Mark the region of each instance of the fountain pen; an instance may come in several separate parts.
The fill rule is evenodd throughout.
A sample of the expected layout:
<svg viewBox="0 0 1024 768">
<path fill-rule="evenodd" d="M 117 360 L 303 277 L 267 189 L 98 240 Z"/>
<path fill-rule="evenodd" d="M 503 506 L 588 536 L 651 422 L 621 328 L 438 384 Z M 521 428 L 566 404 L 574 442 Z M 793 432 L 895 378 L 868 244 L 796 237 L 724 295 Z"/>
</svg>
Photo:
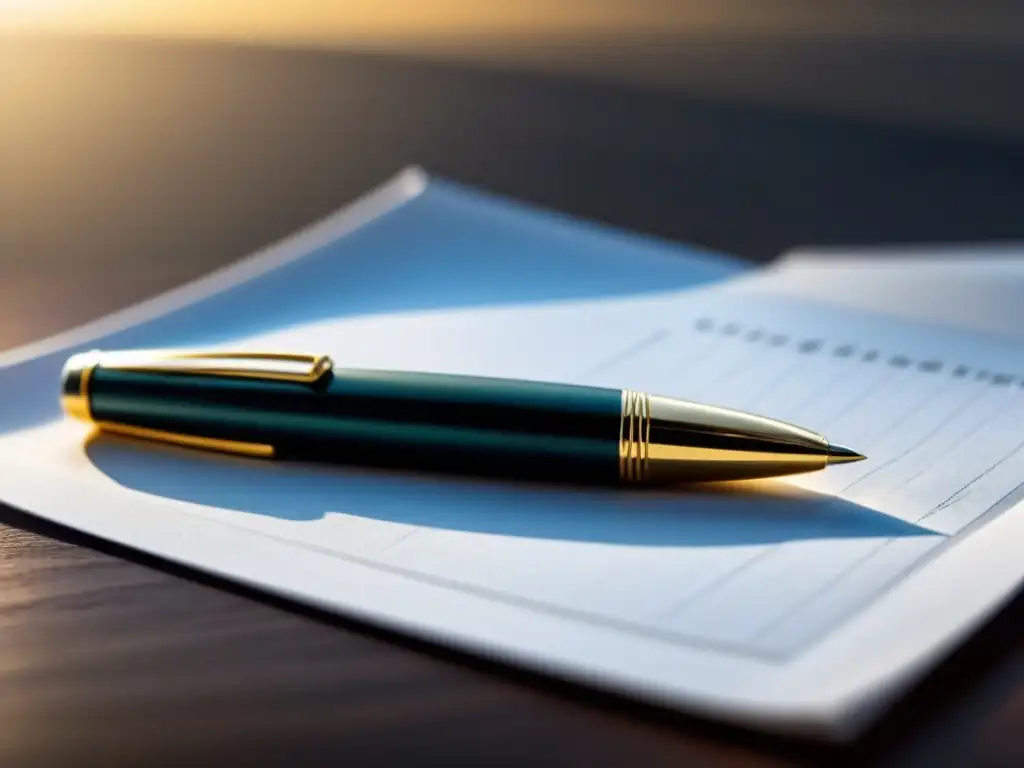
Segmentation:
<svg viewBox="0 0 1024 768">
<path fill-rule="evenodd" d="M 636 391 L 448 374 L 338 368 L 328 356 L 241 352 L 139 351 L 95 352 L 72 355 L 62 372 L 61 399 L 65 412 L 106 432 L 255 457 L 290 459 L 606 483 L 653 484 L 753 479 L 808 472 L 865 458 L 806 429 L 761 416 Z"/>
</svg>

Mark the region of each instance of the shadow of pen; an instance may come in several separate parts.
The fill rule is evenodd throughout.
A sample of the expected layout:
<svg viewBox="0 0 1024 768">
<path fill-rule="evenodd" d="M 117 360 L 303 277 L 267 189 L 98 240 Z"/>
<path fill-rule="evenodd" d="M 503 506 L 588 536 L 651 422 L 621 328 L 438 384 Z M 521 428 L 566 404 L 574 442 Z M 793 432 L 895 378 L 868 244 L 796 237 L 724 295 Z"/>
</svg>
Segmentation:
<svg viewBox="0 0 1024 768">
<path fill-rule="evenodd" d="M 658 547 L 735 546 L 830 538 L 932 536 L 937 534 L 849 501 L 804 491 L 779 481 L 710 484 L 664 489 L 621 489 L 483 479 L 336 465 L 317 465 L 242 458 L 95 433 L 87 441 L 86 454 L 95 467 L 117 483 L 139 492 L 220 509 L 292 521 L 314 521 L 332 513 L 421 527 L 516 537 Z"/>
</svg>

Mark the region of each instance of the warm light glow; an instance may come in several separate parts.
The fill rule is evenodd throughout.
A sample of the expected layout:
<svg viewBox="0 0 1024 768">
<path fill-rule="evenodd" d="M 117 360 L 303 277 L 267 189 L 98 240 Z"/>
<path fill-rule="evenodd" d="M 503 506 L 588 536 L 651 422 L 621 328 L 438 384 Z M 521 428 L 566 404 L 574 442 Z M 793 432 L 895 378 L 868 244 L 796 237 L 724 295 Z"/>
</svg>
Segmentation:
<svg viewBox="0 0 1024 768">
<path fill-rule="evenodd" d="M 745 6 L 744 16 L 751 17 L 750 0 L 697 1 L 678 3 L 661 0 L 0 0 L 0 28 L 184 36 L 270 41 L 354 42 L 383 40 L 543 34 L 548 35 L 577 35 L 605 31 L 620 33 L 698 27 L 720 22 L 740 5 Z"/>
<path fill-rule="evenodd" d="M 547 39 L 599 38 L 612 41 L 637 35 L 722 32 L 732 35 L 825 34 L 937 35 L 1004 36 L 1019 42 L 1019 13 L 1012 4 L 995 4 L 976 14 L 925 13 L 918 4 L 815 3 L 804 0 L 0 0 L 0 31 L 41 31 L 183 37 L 308 45 L 437 43 L 483 43 L 508 39 L 532 43 Z"/>
<path fill-rule="evenodd" d="M 40 15 L 57 12 L 62 12 L 77 3 L 81 3 L 81 0 L 0 0 L 0 12 L 5 13 L 9 12 L 25 15 Z"/>
</svg>

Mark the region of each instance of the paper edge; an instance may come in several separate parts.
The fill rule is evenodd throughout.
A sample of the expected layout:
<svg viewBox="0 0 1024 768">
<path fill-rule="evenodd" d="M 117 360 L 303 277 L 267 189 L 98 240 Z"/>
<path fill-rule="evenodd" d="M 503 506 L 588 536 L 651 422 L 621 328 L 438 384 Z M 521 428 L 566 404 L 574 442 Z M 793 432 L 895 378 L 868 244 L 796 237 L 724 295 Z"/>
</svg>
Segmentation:
<svg viewBox="0 0 1024 768">
<path fill-rule="evenodd" d="M 168 314 L 234 286 L 258 277 L 307 256 L 312 251 L 327 245 L 421 195 L 427 187 L 431 177 L 420 166 L 408 166 L 379 186 L 322 219 L 304 227 L 232 263 L 170 290 L 76 327 L 0 353 L 0 369 L 86 342 Z"/>
</svg>

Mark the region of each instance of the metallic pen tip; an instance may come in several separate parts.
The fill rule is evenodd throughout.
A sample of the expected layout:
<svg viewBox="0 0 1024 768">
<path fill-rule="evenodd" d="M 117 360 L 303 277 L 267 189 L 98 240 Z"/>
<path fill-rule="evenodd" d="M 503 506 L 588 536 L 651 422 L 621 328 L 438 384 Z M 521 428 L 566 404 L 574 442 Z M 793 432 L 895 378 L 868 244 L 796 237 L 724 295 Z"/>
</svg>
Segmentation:
<svg viewBox="0 0 1024 768">
<path fill-rule="evenodd" d="M 866 457 L 846 447 L 833 444 L 829 444 L 828 465 L 848 463 L 864 460 Z"/>
</svg>

